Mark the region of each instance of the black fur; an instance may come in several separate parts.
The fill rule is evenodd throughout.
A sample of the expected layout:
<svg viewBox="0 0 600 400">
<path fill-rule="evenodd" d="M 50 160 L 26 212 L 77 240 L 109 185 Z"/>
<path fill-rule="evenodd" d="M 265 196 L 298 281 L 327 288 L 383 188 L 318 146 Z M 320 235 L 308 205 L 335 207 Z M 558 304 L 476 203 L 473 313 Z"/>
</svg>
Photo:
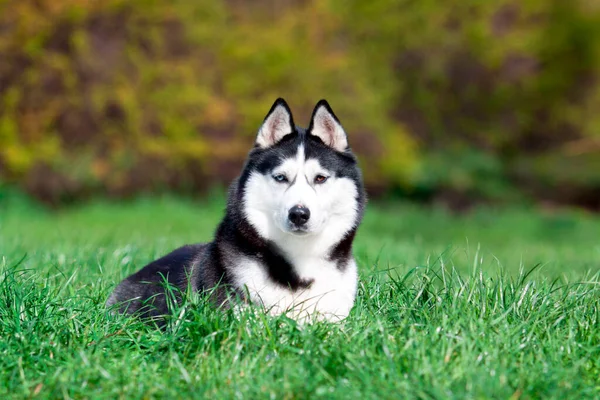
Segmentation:
<svg viewBox="0 0 600 400">
<path fill-rule="evenodd" d="M 274 244 L 262 238 L 245 218 L 242 211 L 244 188 L 252 171 L 258 171 L 264 174 L 269 173 L 285 159 L 295 156 L 299 145 L 304 144 L 306 158 L 317 158 L 321 165 L 338 176 L 352 179 L 357 185 L 359 210 L 355 226 L 332 250 L 329 256 L 342 271 L 351 255 L 352 242 L 363 214 L 366 198 L 357 161 L 349 148 L 342 152 L 332 150 L 319 138 L 310 134 L 313 119 L 307 130 L 297 127 L 273 146 L 266 148 L 256 146 L 251 150 L 241 175 L 230 187 L 226 214 L 216 231 L 214 241 L 209 243 L 184 246 L 149 264 L 120 283 L 106 303 L 120 312 L 135 313 L 148 317 L 159 317 L 168 313 L 170 301 L 178 302 L 186 290 L 201 292 L 213 289 L 213 300 L 218 304 L 224 304 L 231 293 L 244 298 L 244 293 L 236 291 L 232 286 L 231 268 L 235 268 L 235 259 L 241 255 L 254 258 L 261 262 L 274 282 L 294 290 L 310 287 L 313 281 L 306 281 L 299 278 L 292 265 Z M 283 99 L 277 99 L 267 116 L 279 105 L 283 105 L 290 114 L 290 125 L 294 126 L 289 108 Z M 338 122 L 327 102 L 321 100 L 314 109 L 324 105 Z M 173 296 L 167 295 L 166 285 L 175 288 Z"/>
</svg>

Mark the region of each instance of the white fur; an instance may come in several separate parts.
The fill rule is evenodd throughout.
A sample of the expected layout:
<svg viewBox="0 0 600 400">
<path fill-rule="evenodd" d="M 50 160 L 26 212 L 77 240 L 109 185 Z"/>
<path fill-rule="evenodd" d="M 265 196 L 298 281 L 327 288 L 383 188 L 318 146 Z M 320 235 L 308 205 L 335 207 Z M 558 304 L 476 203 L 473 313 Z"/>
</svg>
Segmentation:
<svg viewBox="0 0 600 400">
<path fill-rule="evenodd" d="M 286 135 L 292 133 L 293 129 L 291 122 L 291 116 L 287 109 L 282 105 L 278 105 L 267 117 L 259 130 L 257 137 L 256 142 L 260 147 L 265 148 L 272 146 L 281 140 Z"/>
<path fill-rule="evenodd" d="M 357 187 L 350 178 L 336 178 L 331 171 L 324 170 L 316 159 L 305 160 L 304 149 L 300 146 L 296 158 L 285 160 L 272 174 L 285 173 L 290 183 L 277 183 L 271 175 L 263 175 L 257 172 L 252 173 L 245 186 L 244 201 L 244 210 L 249 221 L 261 236 L 291 250 L 297 242 L 304 245 L 315 244 L 303 250 L 319 253 L 326 251 L 354 227 L 358 211 L 357 197 Z M 288 220 L 289 210 L 296 205 L 302 205 L 310 210 L 310 218 L 307 225 L 308 231 L 303 235 L 294 234 L 290 228 Z M 317 174 L 328 176 L 328 180 L 322 184 L 313 183 Z"/>
<path fill-rule="evenodd" d="M 318 137 L 327 145 L 338 151 L 344 151 L 348 146 L 347 136 L 343 128 L 329 112 L 325 106 L 320 106 L 315 113 L 313 119 L 313 127 L 310 133 Z"/>
<path fill-rule="evenodd" d="M 351 260 L 343 272 L 337 269 L 334 263 L 310 257 L 300 260 L 294 260 L 303 272 L 300 278 L 315 280 L 310 288 L 296 291 L 295 292 L 276 283 L 270 278 L 265 270 L 257 261 L 247 258 L 234 270 L 234 281 L 236 286 L 247 294 L 252 302 L 261 306 L 272 315 L 277 315 L 284 313 L 300 322 L 315 320 L 326 320 L 334 322 L 340 321 L 347 317 L 354 303 L 357 285 L 357 273 L 355 261 Z"/>
<path fill-rule="evenodd" d="M 300 146 L 295 158 L 286 160 L 272 173 L 284 173 L 290 182 L 286 183 L 276 182 L 271 175 L 263 175 L 257 172 L 251 175 L 245 187 L 243 208 L 248 220 L 262 237 L 275 243 L 291 263 L 301 279 L 314 281 L 309 289 L 294 292 L 273 282 L 258 261 L 247 258 L 236 269 L 235 283 L 240 289 L 247 288 L 252 301 L 261 304 L 275 314 L 287 311 L 299 319 L 305 319 L 315 313 L 328 320 L 337 320 L 345 318 L 353 305 L 357 282 L 356 263 L 351 259 L 343 272 L 338 269 L 336 263 L 328 260 L 330 250 L 355 226 L 358 212 L 357 187 L 350 178 L 335 178 L 332 171 L 325 170 L 316 159 L 305 159 L 304 147 Z M 294 233 L 288 223 L 289 209 L 296 205 L 301 205 L 311 210 L 307 233 Z M 317 174 L 328 176 L 328 180 L 322 184 L 313 183 Z"/>
</svg>

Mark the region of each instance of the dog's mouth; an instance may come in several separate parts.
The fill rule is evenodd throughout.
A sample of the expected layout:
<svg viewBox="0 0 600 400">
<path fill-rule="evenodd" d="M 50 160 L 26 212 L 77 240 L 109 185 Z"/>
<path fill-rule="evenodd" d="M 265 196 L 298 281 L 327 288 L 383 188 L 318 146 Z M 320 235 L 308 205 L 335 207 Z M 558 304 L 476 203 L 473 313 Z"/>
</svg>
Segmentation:
<svg viewBox="0 0 600 400">
<path fill-rule="evenodd" d="M 308 225 L 296 225 L 290 222 L 288 222 L 285 226 L 284 231 L 289 234 L 296 236 L 304 236 L 309 235 L 313 232 L 309 229 Z"/>
<path fill-rule="evenodd" d="M 296 226 L 292 225 L 287 229 L 288 233 L 290 233 L 294 235 L 303 236 L 310 234 L 310 232 L 306 226 Z"/>
</svg>

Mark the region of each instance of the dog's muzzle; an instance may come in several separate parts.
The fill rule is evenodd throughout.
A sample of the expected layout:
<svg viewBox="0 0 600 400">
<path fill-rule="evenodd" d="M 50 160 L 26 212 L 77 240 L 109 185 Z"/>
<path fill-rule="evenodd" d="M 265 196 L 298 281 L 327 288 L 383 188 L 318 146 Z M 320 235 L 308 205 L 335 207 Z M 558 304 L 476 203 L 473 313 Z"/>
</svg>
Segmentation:
<svg viewBox="0 0 600 400">
<path fill-rule="evenodd" d="M 291 223 L 293 227 L 299 228 L 305 226 L 310 218 L 310 210 L 302 205 L 296 205 L 289 210 L 288 218 Z"/>
</svg>

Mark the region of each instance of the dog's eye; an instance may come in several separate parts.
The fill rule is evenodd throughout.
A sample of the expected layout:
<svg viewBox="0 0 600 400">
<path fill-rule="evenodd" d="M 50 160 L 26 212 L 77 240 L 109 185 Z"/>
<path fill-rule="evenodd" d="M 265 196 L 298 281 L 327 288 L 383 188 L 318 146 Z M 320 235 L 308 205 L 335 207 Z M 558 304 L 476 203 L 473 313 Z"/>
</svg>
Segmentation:
<svg viewBox="0 0 600 400">
<path fill-rule="evenodd" d="M 274 176 L 273 174 L 273 179 L 277 182 L 283 183 L 288 181 L 287 177 L 283 174 L 275 174 Z"/>
<path fill-rule="evenodd" d="M 324 182 L 329 178 L 323 175 L 317 175 L 314 180 L 315 183 L 320 184 L 324 183 Z"/>
</svg>

